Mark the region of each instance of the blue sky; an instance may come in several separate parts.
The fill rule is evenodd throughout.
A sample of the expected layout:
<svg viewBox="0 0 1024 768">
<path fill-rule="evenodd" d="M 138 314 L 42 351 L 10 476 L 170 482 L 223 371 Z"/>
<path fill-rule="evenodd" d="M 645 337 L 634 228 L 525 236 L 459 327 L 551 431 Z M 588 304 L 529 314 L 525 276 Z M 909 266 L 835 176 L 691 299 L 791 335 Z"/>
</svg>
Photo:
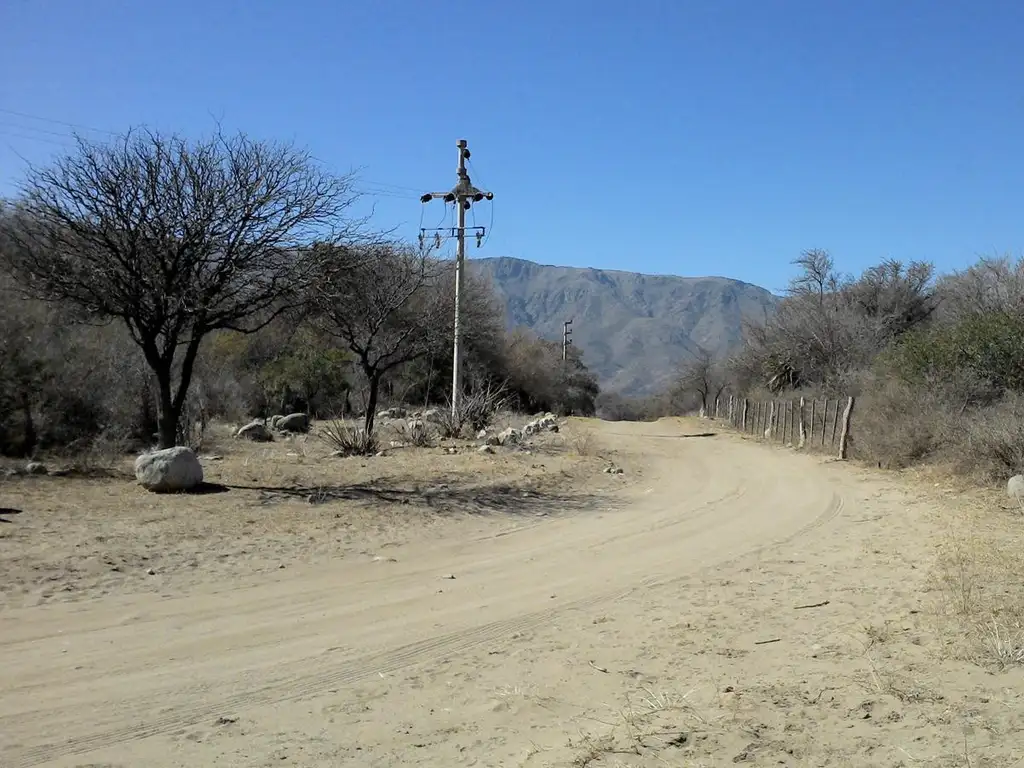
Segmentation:
<svg viewBox="0 0 1024 768">
<path fill-rule="evenodd" d="M 73 123 L 95 139 L 140 124 L 192 134 L 209 132 L 215 121 L 261 138 L 296 140 L 338 172 L 359 169 L 361 188 L 372 195 L 378 224 L 414 237 L 419 225 L 437 226 L 443 205 L 421 206 L 417 193 L 452 186 L 458 137 L 470 141 L 475 182 L 495 192 L 492 236 L 470 257 L 510 255 L 547 263 L 687 275 L 723 274 L 779 290 L 793 271 L 789 263 L 804 247 L 829 248 L 842 268 L 855 272 L 885 257 L 932 260 L 943 270 L 963 267 L 980 255 L 1021 252 L 1024 114 L 1024 3 L 1007 0 L 688 0 L 467 2 L 282 0 L 3 0 L 0 4 L 0 194 L 10 194 L 27 161 L 42 162 L 65 145 Z M 491 224 L 493 213 L 484 203 L 475 212 L 477 224 Z"/>
</svg>

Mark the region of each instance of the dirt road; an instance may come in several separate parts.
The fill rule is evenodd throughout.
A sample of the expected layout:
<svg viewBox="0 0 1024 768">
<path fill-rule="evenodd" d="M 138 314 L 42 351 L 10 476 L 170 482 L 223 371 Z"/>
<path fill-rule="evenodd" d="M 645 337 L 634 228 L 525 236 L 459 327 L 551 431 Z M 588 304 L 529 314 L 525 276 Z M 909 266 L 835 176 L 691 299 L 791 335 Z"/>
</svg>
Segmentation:
<svg viewBox="0 0 1024 768">
<path fill-rule="evenodd" d="M 871 686 L 842 693 L 829 665 L 838 665 L 855 677 L 857 663 L 839 660 L 843 628 L 858 627 L 881 602 L 910 621 L 912 598 L 878 584 L 858 588 L 856 568 L 871 530 L 850 520 L 888 516 L 892 534 L 918 523 L 905 517 L 905 494 L 814 458 L 773 450 L 730 436 L 688 437 L 679 422 L 597 425 L 601 442 L 615 443 L 634 482 L 602 508 L 544 520 L 503 519 L 468 536 L 407 543 L 389 550 L 389 560 L 283 570 L 255 586 L 210 583 L 183 596 L 120 595 L 99 600 L 10 610 L 0 616 L 0 766 L 137 766 L 644 765 L 676 755 L 677 764 L 820 764 L 891 765 L 896 746 L 866 752 L 858 737 L 884 746 L 891 735 L 869 733 L 883 707 L 845 723 Z M 750 683 L 769 667 L 792 682 L 792 691 L 756 694 Z M 922 726 L 903 713 L 887 722 L 919 737 Z M 839 720 L 835 736 L 811 737 L 812 727 Z M 918 579 L 905 563 L 880 579 Z M 783 720 L 803 708 L 805 725 L 788 732 Z M 799 700 L 804 690 L 833 689 L 813 704 Z M 936 726 L 936 748 L 947 748 Z"/>
</svg>

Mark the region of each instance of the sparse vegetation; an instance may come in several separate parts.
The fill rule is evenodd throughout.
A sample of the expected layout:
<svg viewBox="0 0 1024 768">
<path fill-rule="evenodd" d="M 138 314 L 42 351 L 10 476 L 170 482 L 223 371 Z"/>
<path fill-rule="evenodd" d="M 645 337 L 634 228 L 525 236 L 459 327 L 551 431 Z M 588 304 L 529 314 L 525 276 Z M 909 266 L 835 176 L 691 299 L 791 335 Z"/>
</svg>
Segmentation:
<svg viewBox="0 0 1024 768">
<path fill-rule="evenodd" d="M 379 444 L 376 435 L 363 428 L 350 425 L 339 419 L 332 419 L 323 424 L 320 429 L 320 435 L 330 446 L 342 456 L 371 455 L 379 451 Z"/>
<path fill-rule="evenodd" d="M 635 401 L 609 394 L 598 399 L 599 411 L 604 418 L 638 420 L 712 410 L 716 396 L 754 399 L 857 396 L 859 403 L 853 429 L 852 456 L 886 468 L 904 468 L 923 461 L 937 461 L 984 482 L 1001 481 L 1024 469 L 1024 351 L 1019 341 L 1024 332 L 1019 309 L 1024 306 L 1024 259 L 983 259 L 969 269 L 937 278 L 930 263 L 886 260 L 856 278 L 840 273 L 827 251 L 808 250 L 795 261 L 798 271 L 777 311 L 758 322 L 748 323 L 744 345 L 728 360 L 716 360 L 703 349 L 681 369 L 675 383 L 660 396 Z"/>
<path fill-rule="evenodd" d="M 510 400 L 503 387 L 488 386 L 465 392 L 461 398 L 457 408 L 453 409 L 450 402 L 437 412 L 437 419 L 442 436 L 453 438 L 466 436 L 467 429 L 474 434 L 491 426 L 496 414 L 510 406 Z"/>
<path fill-rule="evenodd" d="M 379 404 L 444 404 L 450 385 L 454 280 L 450 263 L 370 232 L 369 222 L 349 216 L 355 195 L 352 178 L 323 173 L 305 150 L 218 133 L 201 141 L 139 130 L 107 143 L 84 141 L 48 166 L 30 169 L 19 197 L 0 206 L 0 454 L 81 453 L 96 444 L 130 453 L 155 444 L 201 446 L 204 426 L 215 418 L 236 421 L 300 411 L 319 418 L 362 418 L 365 433 L 372 434 Z M 441 429 L 453 433 L 485 428 L 498 407 L 592 414 L 599 387 L 576 349 L 563 366 L 557 345 L 520 331 L 509 333 L 491 285 L 469 276 L 464 292 L 465 412 Z"/>
</svg>

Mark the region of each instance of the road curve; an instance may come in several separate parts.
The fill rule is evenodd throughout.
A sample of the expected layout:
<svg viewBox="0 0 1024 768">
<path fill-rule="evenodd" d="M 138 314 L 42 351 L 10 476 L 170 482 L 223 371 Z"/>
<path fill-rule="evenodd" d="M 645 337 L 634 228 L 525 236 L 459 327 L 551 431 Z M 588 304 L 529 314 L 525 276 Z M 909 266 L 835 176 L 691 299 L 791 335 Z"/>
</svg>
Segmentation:
<svg viewBox="0 0 1024 768">
<path fill-rule="evenodd" d="M 601 424 L 601 438 L 642 463 L 643 479 L 613 505 L 474 540 L 411 543 L 395 550 L 396 563 L 376 564 L 343 562 L 315 569 L 291 569 L 261 585 L 239 589 L 212 588 L 170 600 L 144 595 L 8 611 L 0 617 L 0 646 L 5 660 L 0 686 L 0 764 L 13 768 L 78 761 L 86 754 L 172 733 L 231 711 L 293 702 L 404 668 L 497 647 L 516 634 L 551 623 L 567 612 L 594 610 L 644 590 L 803 535 L 840 515 L 844 500 L 828 477 L 804 460 L 732 437 L 683 437 L 678 421 L 652 424 Z"/>
</svg>

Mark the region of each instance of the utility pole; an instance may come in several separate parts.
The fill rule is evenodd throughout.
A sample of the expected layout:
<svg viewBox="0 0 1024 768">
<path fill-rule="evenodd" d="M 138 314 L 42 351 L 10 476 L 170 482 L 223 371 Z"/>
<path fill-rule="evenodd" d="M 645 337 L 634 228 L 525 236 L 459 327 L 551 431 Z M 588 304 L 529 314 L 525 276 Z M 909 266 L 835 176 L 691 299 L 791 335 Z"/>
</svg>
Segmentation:
<svg viewBox="0 0 1024 768">
<path fill-rule="evenodd" d="M 568 320 L 563 322 L 563 332 L 562 355 L 562 359 L 563 363 L 567 361 L 568 355 L 568 348 L 572 343 L 571 335 L 572 333 L 572 327 L 573 319 Z"/>
<path fill-rule="evenodd" d="M 434 245 L 439 247 L 442 239 L 454 236 L 457 241 L 456 263 L 452 392 L 451 403 L 453 416 L 458 417 L 462 389 L 461 346 L 462 329 L 460 323 L 461 303 L 464 286 L 465 257 L 466 213 L 476 202 L 493 199 L 493 193 L 473 187 L 466 169 L 466 162 L 471 156 L 466 140 L 460 139 L 457 143 L 458 153 L 457 184 L 447 192 L 425 193 L 420 200 L 425 204 L 435 199 L 441 199 L 446 204 L 455 204 L 457 211 L 457 227 L 448 229 L 438 228 L 432 230 L 421 229 L 419 237 L 420 245 L 424 245 L 427 231 L 434 232 Z M 473 227 L 478 248 L 486 232 L 486 227 Z"/>
</svg>

